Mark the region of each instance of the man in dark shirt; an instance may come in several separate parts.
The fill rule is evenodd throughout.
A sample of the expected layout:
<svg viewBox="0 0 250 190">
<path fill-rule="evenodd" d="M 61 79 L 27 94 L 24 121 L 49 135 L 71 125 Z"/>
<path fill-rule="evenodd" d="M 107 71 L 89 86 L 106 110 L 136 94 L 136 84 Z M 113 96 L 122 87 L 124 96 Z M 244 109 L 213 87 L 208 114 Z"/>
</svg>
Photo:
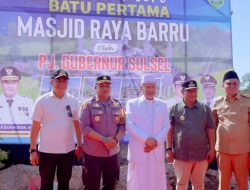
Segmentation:
<svg viewBox="0 0 250 190">
<path fill-rule="evenodd" d="M 177 177 L 177 190 L 186 190 L 187 188 L 190 177 L 192 182 L 193 189 L 204 190 L 204 178 L 208 167 L 208 163 L 212 161 L 215 155 L 214 145 L 215 141 L 215 137 L 214 132 L 215 125 L 212 114 L 210 108 L 206 105 L 197 101 L 197 94 L 198 88 L 196 80 L 189 80 L 182 84 L 183 101 L 173 106 L 170 111 L 170 117 L 171 127 L 168 133 L 167 138 L 167 158 L 170 162 L 174 162 L 174 167 L 175 173 Z"/>
</svg>

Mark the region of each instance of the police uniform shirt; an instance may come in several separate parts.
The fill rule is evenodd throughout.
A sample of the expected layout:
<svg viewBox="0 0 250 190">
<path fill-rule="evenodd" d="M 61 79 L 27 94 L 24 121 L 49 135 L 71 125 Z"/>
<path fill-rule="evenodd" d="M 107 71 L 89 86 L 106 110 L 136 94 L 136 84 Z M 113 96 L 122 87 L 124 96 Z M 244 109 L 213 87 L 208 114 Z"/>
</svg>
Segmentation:
<svg viewBox="0 0 250 190">
<path fill-rule="evenodd" d="M 78 119 L 78 103 L 77 99 L 70 95 L 66 93 L 63 98 L 58 98 L 54 95 L 52 91 L 43 95 L 36 100 L 32 117 L 32 120 L 36 121 L 41 122 L 40 134 L 39 145 L 38 149 L 42 152 L 49 153 L 67 153 L 75 149 L 74 136 L 74 125 L 73 121 Z"/>
<path fill-rule="evenodd" d="M 237 94 L 236 98 L 232 101 L 228 100 L 226 96 L 216 98 L 215 104 L 212 109 L 215 116 L 218 120 L 218 124 L 216 132 L 216 143 L 215 147 L 216 151 L 217 151 L 229 154 L 240 154 L 250 152 L 250 130 L 249 126 L 250 108 L 250 97 L 245 95 Z"/>
<path fill-rule="evenodd" d="M 102 135 L 106 137 L 114 137 L 120 130 L 125 131 L 125 119 L 124 110 L 122 106 L 117 99 L 109 98 L 109 100 L 103 102 L 94 97 L 88 101 L 82 106 L 80 114 L 80 124 L 83 132 L 84 142 L 83 148 L 85 153 L 89 155 L 100 157 L 108 157 L 117 154 L 119 151 L 119 144 L 110 150 L 108 150 L 99 142 L 92 140 L 87 137 L 88 133 L 89 133 L 93 130 Z"/>
<path fill-rule="evenodd" d="M 0 99 L 0 124 L 31 124 L 31 117 L 34 104 L 34 101 L 30 98 L 24 96 L 16 95 L 11 99 L 7 99 L 4 94 L 1 94 Z"/>
</svg>

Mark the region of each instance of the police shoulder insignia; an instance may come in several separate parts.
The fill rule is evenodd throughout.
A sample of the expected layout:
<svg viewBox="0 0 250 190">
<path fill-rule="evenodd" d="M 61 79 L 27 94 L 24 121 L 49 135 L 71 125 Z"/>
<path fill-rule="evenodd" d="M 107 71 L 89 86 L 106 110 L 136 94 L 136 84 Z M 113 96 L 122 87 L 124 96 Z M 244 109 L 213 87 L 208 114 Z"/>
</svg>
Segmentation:
<svg viewBox="0 0 250 190">
<path fill-rule="evenodd" d="M 85 102 L 81 105 L 82 109 L 86 109 L 86 108 L 88 104 L 88 102 Z"/>
<path fill-rule="evenodd" d="M 113 107 L 115 108 L 117 108 L 121 105 L 118 103 L 114 102 Z"/>
<path fill-rule="evenodd" d="M 97 103 L 96 98 L 97 97 L 95 97 L 91 98 L 88 102 L 90 103 L 91 107 L 95 108 L 99 108 L 101 106 Z"/>
<path fill-rule="evenodd" d="M 112 99 L 114 103 L 119 103 L 119 100 L 114 98 Z"/>
<path fill-rule="evenodd" d="M 114 97 L 112 103 L 114 104 L 112 105 L 115 109 L 116 106 L 116 108 L 120 106 L 120 103 L 118 99 L 114 99 Z"/>
</svg>

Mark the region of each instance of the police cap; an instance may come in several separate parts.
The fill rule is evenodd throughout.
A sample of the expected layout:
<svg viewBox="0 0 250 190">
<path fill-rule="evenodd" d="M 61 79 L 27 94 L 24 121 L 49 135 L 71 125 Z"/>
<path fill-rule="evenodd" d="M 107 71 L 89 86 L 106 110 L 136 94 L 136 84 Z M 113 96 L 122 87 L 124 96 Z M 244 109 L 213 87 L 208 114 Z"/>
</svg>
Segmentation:
<svg viewBox="0 0 250 190">
<path fill-rule="evenodd" d="M 182 83 L 182 88 L 185 89 L 193 89 L 193 88 L 197 89 L 198 87 L 197 82 L 194 80 L 189 80 Z"/>
<path fill-rule="evenodd" d="M 186 81 L 191 79 L 189 75 L 188 74 L 184 72 L 179 72 L 181 73 L 177 73 L 174 78 L 173 81 L 173 83 L 177 84 L 181 84 Z"/>
<path fill-rule="evenodd" d="M 239 78 L 236 72 L 234 71 L 229 71 L 225 73 L 223 78 L 223 82 L 228 79 L 238 79 L 239 81 Z"/>
<path fill-rule="evenodd" d="M 3 80 L 20 80 L 21 78 L 21 74 L 19 70 L 12 66 L 9 66 L 2 68 L 0 72 L 0 79 Z"/>
<path fill-rule="evenodd" d="M 215 86 L 217 83 L 216 79 L 212 76 L 208 74 L 203 76 L 202 76 L 200 81 L 203 86 Z"/>
<path fill-rule="evenodd" d="M 96 78 L 96 82 L 97 84 L 104 83 L 111 83 L 111 77 L 109 76 L 103 75 L 105 76 L 100 76 Z"/>
<path fill-rule="evenodd" d="M 69 79 L 69 75 L 68 74 L 65 70 L 61 69 L 59 69 L 55 71 L 52 73 L 51 79 L 57 79 L 55 78 L 66 77 L 64 78 Z"/>
</svg>

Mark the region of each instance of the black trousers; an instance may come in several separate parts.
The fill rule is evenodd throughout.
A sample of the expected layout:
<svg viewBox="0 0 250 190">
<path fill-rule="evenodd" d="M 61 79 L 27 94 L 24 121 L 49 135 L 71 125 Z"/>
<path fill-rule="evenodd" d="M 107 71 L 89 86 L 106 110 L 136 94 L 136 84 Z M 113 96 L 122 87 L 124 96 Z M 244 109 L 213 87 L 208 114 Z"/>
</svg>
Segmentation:
<svg viewBox="0 0 250 190">
<path fill-rule="evenodd" d="M 83 178 L 83 184 L 85 184 L 85 190 L 100 190 L 100 186 L 101 176 L 103 180 L 102 189 L 103 190 L 114 190 L 116 189 L 116 185 L 117 179 L 119 175 L 119 155 L 117 154 L 110 157 L 97 157 L 89 155 L 88 156 L 85 152 L 84 157 Z"/>
<path fill-rule="evenodd" d="M 71 177 L 72 171 L 73 161 L 74 155 L 74 151 L 71 151 L 71 152 L 63 154 L 53 154 L 40 152 L 39 157 L 39 170 L 41 178 L 41 190 L 53 190 L 53 185 L 55 174 L 56 172 L 58 183 L 58 190 L 69 190 L 69 182 Z"/>
</svg>

